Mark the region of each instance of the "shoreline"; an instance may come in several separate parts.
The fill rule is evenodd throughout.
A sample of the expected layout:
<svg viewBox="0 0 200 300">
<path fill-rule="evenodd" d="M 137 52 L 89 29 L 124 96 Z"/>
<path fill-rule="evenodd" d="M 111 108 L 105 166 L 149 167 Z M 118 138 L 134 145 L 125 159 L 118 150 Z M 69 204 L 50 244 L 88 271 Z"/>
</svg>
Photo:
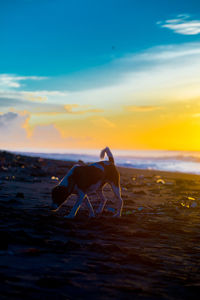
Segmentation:
<svg viewBox="0 0 200 300">
<path fill-rule="evenodd" d="M 118 167 L 121 167 L 137 169 L 157 171 L 176 172 L 200 175 L 200 159 L 199 161 L 200 153 L 196 157 L 189 155 L 187 158 L 186 153 L 182 153 L 182 156 L 177 154 L 173 156 L 164 154 L 165 151 L 163 151 L 163 156 L 157 155 L 159 156 L 152 156 L 150 155 L 151 151 L 149 151 L 149 156 L 147 155 L 148 151 L 146 151 L 146 156 L 140 155 L 142 156 L 136 156 L 129 154 L 128 156 L 124 155 L 120 156 L 121 155 L 115 155 L 115 162 Z M 89 152 L 89 154 L 83 153 L 56 153 L 30 152 L 19 152 L 15 151 L 17 152 L 12 152 L 20 155 L 24 155 L 34 157 L 40 157 L 48 159 L 53 159 L 57 160 L 70 161 L 72 162 L 80 159 L 86 162 L 86 163 L 90 163 L 95 162 L 99 160 L 99 153 L 93 154 Z"/>
<path fill-rule="evenodd" d="M 41 152 L 35 153 L 29 152 L 33 155 L 28 155 L 30 153 L 26 152 L 10 151 L 4 150 L 0 150 L 0 152 L 10 153 L 14 155 L 19 155 L 32 158 L 41 158 L 45 160 L 60 161 L 65 162 L 68 164 L 72 164 L 76 163 L 76 160 L 67 160 L 56 158 L 50 158 L 42 156 L 40 156 L 40 154 L 45 155 L 43 154 L 48 155 L 48 153 L 39 153 Z M 167 173 L 182 174 L 196 176 L 200 176 L 200 173 L 183 172 L 181 171 L 172 171 L 156 169 L 140 168 L 135 167 L 131 166 L 124 166 L 121 164 L 116 163 L 116 166 L 120 169 L 125 169 L 130 170 L 128 169 L 134 170 L 139 172 L 142 171 L 147 172 L 145 171 L 156 172 Z M 86 162 L 86 164 L 89 163 L 93 163 L 92 161 L 90 162 Z M 34 156 L 34 153 L 35 154 L 37 155 Z M 97 156 L 97 160 L 98 162 L 98 158 Z M 81 160 L 82 157 L 80 157 Z M 81 154 L 79 155 L 81 156 Z M 84 157 L 84 154 L 83 155 Z M 83 160 L 84 162 L 84 159 Z"/>
</svg>

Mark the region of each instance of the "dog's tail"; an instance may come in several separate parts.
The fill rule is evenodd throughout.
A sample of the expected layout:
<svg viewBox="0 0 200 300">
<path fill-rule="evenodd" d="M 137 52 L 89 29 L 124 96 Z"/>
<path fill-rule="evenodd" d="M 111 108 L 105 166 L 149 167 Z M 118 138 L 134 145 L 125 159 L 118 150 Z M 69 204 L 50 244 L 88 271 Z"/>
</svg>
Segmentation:
<svg viewBox="0 0 200 300">
<path fill-rule="evenodd" d="M 110 149 L 108 148 L 110 147 L 107 147 L 103 149 L 100 154 L 100 158 L 103 159 L 104 159 L 105 155 L 106 154 L 107 154 L 109 161 L 114 164 L 114 158 L 112 153 Z"/>
</svg>

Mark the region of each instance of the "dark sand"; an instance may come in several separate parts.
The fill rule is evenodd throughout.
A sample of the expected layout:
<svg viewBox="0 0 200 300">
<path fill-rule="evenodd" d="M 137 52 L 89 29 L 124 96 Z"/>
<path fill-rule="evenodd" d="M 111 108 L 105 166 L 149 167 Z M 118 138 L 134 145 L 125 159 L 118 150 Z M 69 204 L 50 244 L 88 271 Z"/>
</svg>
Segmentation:
<svg viewBox="0 0 200 300">
<path fill-rule="evenodd" d="M 73 163 L 26 157 L 0 152 L 0 299 L 176 299 L 199 299 L 200 289 L 200 176 L 153 171 L 149 171 L 120 168 L 121 177 L 122 195 L 124 202 L 123 216 L 119 219 L 112 218 L 115 204 L 111 202 L 113 195 L 109 187 L 105 187 L 105 196 L 109 199 L 102 217 L 89 220 L 87 209 L 81 208 L 76 218 L 67 221 L 63 216 L 74 202 L 74 195 L 58 213 L 54 213 L 49 210 L 51 190 L 57 181 L 52 176 L 62 178 Z M 91 195 L 93 206 L 97 205 L 98 199 Z"/>
</svg>

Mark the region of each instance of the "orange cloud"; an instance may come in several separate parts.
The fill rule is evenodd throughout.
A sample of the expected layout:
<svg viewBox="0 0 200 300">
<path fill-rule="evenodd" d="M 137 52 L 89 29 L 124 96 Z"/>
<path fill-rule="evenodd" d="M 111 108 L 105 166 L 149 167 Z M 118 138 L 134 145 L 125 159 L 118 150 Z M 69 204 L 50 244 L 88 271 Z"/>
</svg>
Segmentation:
<svg viewBox="0 0 200 300">
<path fill-rule="evenodd" d="M 128 111 L 133 112 L 146 112 L 158 110 L 163 109 L 163 107 L 157 106 L 147 106 L 143 105 L 145 106 L 127 106 L 124 108 Z"/>
<path fill-rule="evenodd" d="M 77 104 L 68 104 L 64 106 L 65 109 L 67 113 L 72 114 L 79 114 L 94 113 L 99 113 L 104 111 L 100 109 L 89 109 L 83 110 L 85 109 L 81 110 L 83 109 L 75 110 L 81 106 Z"/>
<path fill-rule="evenodd" d="M 30 93 L 27 93 L 26 96 L 26 100 L 39 102 L 43 102 L 47 100 L 47 96 L 39 96 L 38 94 L 38 96 L 34 94 Z"/>
<path fill-rule="evenodd" d="M 67 113 L 63 106 L 55 108 L 54 112 L 46 112 L 40 115 L 34 114 L 28 111 L 13 111 L 8 114 L 4 113 L 0 114 L 0 133 L 1 139 L 0 144 L 0 148 L 15 147 L 52 148 L 69 148 L 73 149 L 78 148 L 100 148 L 107 144 L 112 148 L 121 149 L 157 149 L 180 150 L 200 150 L 200 142 L 199 138 L 200 126 L 199 99 L 188 102 L 176 102 L 163 106 L 137 106 L 137 110 L 133 105 L 130 109 L 123 109 L 120 111 L 107 111 L 103 114 L 90 115 L 85 113 L 73 114 L 73 112 L 86 111 L 90 108 L 76 104 L 67 105 L 70 112 L 72 111 L 71 115 Z M 133 118 L 132 111 L 136 111 Z"/>
<path fill-rule="evenodd" d="M 31 114 L 35 115 L 40 116 L 40 115 L 53 116 L 59 115 L 64 113 L 66 112 L 58 111 L 42 111 L 40 112 L 35 112 Z"/>
</svg>

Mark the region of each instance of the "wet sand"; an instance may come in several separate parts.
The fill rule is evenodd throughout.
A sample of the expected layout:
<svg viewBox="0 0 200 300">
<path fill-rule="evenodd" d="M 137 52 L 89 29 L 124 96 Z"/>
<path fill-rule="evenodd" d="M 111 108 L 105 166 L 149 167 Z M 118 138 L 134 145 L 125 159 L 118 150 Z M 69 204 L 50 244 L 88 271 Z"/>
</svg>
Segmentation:
<svg viewBox="0 0 200 300">
<path fill-rule="evenodd" d="M 122 197 L 124 201 L 123 216 L 119 219 L 112 218 L 116 204 L 112 202 L 114 198 L 109 186 L 105 187 L 104 193 L 108 201 L 101 217 L 89 219 L 88 212 L 83 205 L 75 219 L 69 220 L 62 217 L 69 211 L 75 200 L 74 196 L 56 213 L 50 212 L 51 190 L 73 164 L 69 162 L 27 157 L 0 152 L 0 299 L 198 299 L 200 290 L 200 176 L 184 174 L 154 171 L 119 168 L 121 176 Z M 95 195 L 91 195 L 92 203 L 96 209 L 98 201 Z"/>
</svg>

